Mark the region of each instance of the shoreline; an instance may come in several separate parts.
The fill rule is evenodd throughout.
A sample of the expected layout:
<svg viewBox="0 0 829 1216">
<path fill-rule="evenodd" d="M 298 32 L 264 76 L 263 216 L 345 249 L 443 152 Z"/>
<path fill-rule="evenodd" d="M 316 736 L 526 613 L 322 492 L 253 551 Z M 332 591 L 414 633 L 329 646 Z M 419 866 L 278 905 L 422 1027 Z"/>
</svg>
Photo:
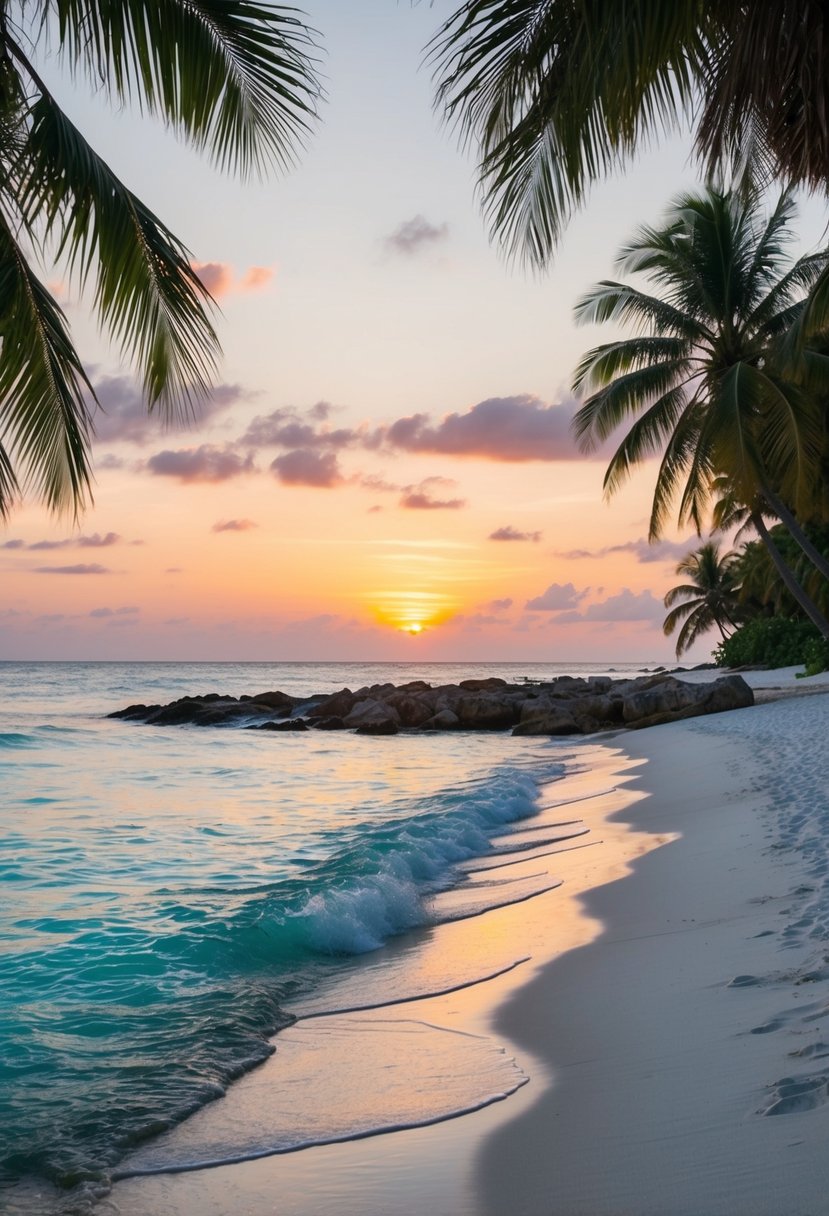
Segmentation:
<svg viewBox="0 0 829 1216">
<path fill-rule="evenodd" d="M 424 1003 L 418 1013 L 508 1040 L 532 1081 L 505 1102 L 436 1126 L 184 1175 L 165 1175 L 118 1183 L 107 1202 L 124 1216 L 210 1216 L 231 1211 L 286 1216 L 338 1215 L 461 1216 L 582 1216 L 686 1216 L 727 1212 L 735 1216 L 817 1211 L 829 1183 L 829 1168 L 819 1164 L 829 1125 L 829 1104 L 792 1112 L 785 1119 L 756 1116 L 752 1102 L 788 1073 L 820 1072 L 820 1061 L 786 1054 L 794 1034 L 800 1047 L 817 1048 L 820 1024 L 795 1025 L 803 987 L 794 980 L 766 983 L 763 977 L 815 952 L 803 943 L 783 960 L 767 905 L 777 908 L 803 867 L 793 855 L 771 854 L 755 811 L 762 788 L 750 750 L 727 730 L 728 714 L 608 739 L 604 747 L 622 789 L 635 782 L 606 822 L 613 849 L 587 850 L 567 878 L 569 911 L 551 927 L 554 903 L 544 895 L 504 915 L 503 932 L 541 935 L 533 964 L 478 988 Z M 778 1033 L 749 1033 L 779 1018 L 787 995 L 789 1024 L 783 1016 Z M 700 919 L 700 908 L 712 913 L 691 928 L 666 925 L 665 918 Z M 803 1088 L 787 1097 L 806 1106 L 817 1091 Z M 750 712 L 773 720 L 780 707 L 771 703 Z M 771 676 L 792 683 L 790 673 L 750 673 L 760 683 Z M 820 977 L 807 984 L 813 1005 Z M 732 983 L 741 974 L 759 981 Z"/>
</svg>

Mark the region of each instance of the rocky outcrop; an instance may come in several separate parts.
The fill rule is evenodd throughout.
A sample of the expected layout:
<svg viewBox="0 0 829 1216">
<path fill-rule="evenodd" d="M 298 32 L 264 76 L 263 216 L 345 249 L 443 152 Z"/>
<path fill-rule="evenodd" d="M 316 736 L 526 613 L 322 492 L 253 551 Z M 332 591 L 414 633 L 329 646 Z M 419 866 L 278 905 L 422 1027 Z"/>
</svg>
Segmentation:
<svg viewBox="0 0 829 1216">
<path fill-rule="evenodd" d="M 512 730 L 515 735 L 552 737 L 649 726 L 694 716 L 753 705 L 753 692 L 739 675 L 727 675 L 709 683 L 688 683 L 662 672 L 631 679 L 562 677 L 543 683 L 514 685 L 494 676 L 434 687 L 420 680 L 401 685 L 383 684 L 300 698 L 276 690 L 238 698 L 217 693 L 179 698 L 165 706 L 134 704 L 108 716 L 155 725 L 238 726 L 275 732 L 308 729 L 333 730 L 346 729 L 369 735 L 392 735 L 402 731 Z"/>
</svg>

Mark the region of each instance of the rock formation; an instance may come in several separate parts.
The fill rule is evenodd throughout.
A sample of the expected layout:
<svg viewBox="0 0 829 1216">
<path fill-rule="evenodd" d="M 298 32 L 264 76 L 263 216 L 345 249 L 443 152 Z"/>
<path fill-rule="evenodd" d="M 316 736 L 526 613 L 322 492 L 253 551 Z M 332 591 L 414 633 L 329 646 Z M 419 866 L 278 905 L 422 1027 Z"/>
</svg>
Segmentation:
<svg viewBox="0 0 829 1216">
<path fill-rule="evenodd" d="M 276 690 L 237 698 L 217 693 L 181 698 L 166 705 L 131 705 L 108 716 L 158 725 L 235 726 L 281 732 L 308 729 L 350 729 L 362 734 L 389 735 L 404 731 L 481 730 L 511 730 L 514 735 L 559 736 L 649 726 L 680 719 L 753 705 L 753 692 L 740 675 L 725 675 L 710 683 L 690 684 L 664 672 L 631 679 L 560 677 L 544 683 L 509 684 L 501 678 L 474 679 L 434 687 L 420 680 L 401 685 L 385 684 L 299 698 Z"/>
</svg>

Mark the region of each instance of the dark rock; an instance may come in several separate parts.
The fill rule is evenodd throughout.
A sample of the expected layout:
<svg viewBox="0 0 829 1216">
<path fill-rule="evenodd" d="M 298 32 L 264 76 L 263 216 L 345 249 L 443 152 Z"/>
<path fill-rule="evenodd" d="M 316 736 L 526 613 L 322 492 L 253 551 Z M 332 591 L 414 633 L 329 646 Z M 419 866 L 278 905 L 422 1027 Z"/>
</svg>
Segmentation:
<svg viewBox="0 0 829 1216">
<path fill-rule="evenodd" d="M 357 727 L 356 733 L 362 735 L 381 736 L 394 735 L 399 732 L 399 728 L 394 721 L 389 718 L 384 720 L 370 721 L 364 723 Z"/>
<path fill-rule="evenodd" d="M 106 715 L 109 718 L 115 718 L 127 720 L 134 719 L 138 720 L 145 719 L 151 714 L 161 709 L 160 704 L 148 705 L 138 703 L 129 706 L 121 710 L 114 711 Z"/>
<path fill-rule="evenodd" d="M 316 718 L 312 720 L 310 724 L 314 729 L 321 730 L 342 730 L 346 729 L 345 724 L 342 718 L 337 716 L 332 716 L 325 718 Z"/>
<path fill-rule="evenodd" d="M 647 726 L 662 724 L 669 721 L 746 707 L 754 705 L 754 696 L 751 689 L 739 675 L 731 675 L 707 684 L 691 685 L 671 678 L 660 686 L 636 692 L 624 700 L 623 717 L 627 725 L 638 729 Z"/>
<path fill-rule="evenodd" d="M 398 729 L 400 724 L 400 717 L 395 709 L 372 697 L 368 697 L 356 702 L 351 711 L 343 718 L 344 724 L 347 728 L 357 728 L 364 725 L 375 725 L 385 722 L 390 722 Z"/>
<path fill-rule="evenodd" d="M 307 711 L 307 716 L 313 718 L 339 717 L 343 718 L 349 714 L 357 701 L 357 695 L 347 688 L 343 689 L 321 700 Z"/>
<path fill-rule="evenodd" d="M 395 710 L 399 716 L 400 724 L 407 728 L 416 728 L 421 726 L 434 714 L 434 708 L 426 697 L 419 695 L 412 695 L 406 692 L 399 691 L 388 696 L 384 703 Z"/>
<path fill-rule="evenodd" d="M 552 708 L 546 713 L 531 717 L 521 722 L 513 729 L 512 734 L 518 736 L 564 736 L 580 733 L 580 729 L 572 713 L 565 707 Z"/>
<path fill-rule="evenodd" d="M 517 724 L 520 713 L 519 704 L 491 694 L 461 696 L 453 705 L 453 710 L 457 717 L 461 727 L 467 729 L 503 729 Z"/>
<path fill-rule="evenodd" d="M 308 727 L 307 723 L 301 719 L 282 720 L 251 724 L 247 725 L 244 729 L 274 732 L 307 731 Z"/>
<path fill-rule="evenodd" d="M 282 710 L 288 714 L 300 701 L 301 699 L 277 690 L 254 694 L 249 700 L 257 705 L 261 705 L 273 709 Z"/>
<path fill-rule="evenodd" d="M 467 691 L 492 691 L 508 687 L 506 680 L 498 677 L 490 677 L 488 678 L 472 678 L 460 681 L 458 687 Z"/>
<path fill-rule="evenodd" d="M 442 708 L 437 711 L 434 716 L 426 721 L 421 728 L 424 730 L 451 730 L 458 729 L 460 723 L 457 715 L 450 708 Z"/>
</svg>

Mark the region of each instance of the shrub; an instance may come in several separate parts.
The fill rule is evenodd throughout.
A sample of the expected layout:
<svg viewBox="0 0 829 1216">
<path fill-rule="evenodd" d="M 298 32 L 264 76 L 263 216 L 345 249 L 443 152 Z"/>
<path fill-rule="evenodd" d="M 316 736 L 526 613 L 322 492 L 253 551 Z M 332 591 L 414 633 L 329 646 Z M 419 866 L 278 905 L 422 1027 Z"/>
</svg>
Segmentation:
<svg viewBox="0 0 829 1216">
<path fill-rule="evenodd" d="M 745 623 L 717 647 L 713 657 L 718 666 L 729 667 L 758 664 L 773 668 L 802 664 L 814 667 L 805 674 L 813 674 L 829 666 L 829 647 L 811 622 L 777 616 L 756 618 Z"/>
<path fill-rule="evenodd" d="M 820 637 L 811 641 L 806 644 L 804 655 L 805 670 L 803 674 L 808 677 L 829 670 L 829 641 Z"/>
</svg>

